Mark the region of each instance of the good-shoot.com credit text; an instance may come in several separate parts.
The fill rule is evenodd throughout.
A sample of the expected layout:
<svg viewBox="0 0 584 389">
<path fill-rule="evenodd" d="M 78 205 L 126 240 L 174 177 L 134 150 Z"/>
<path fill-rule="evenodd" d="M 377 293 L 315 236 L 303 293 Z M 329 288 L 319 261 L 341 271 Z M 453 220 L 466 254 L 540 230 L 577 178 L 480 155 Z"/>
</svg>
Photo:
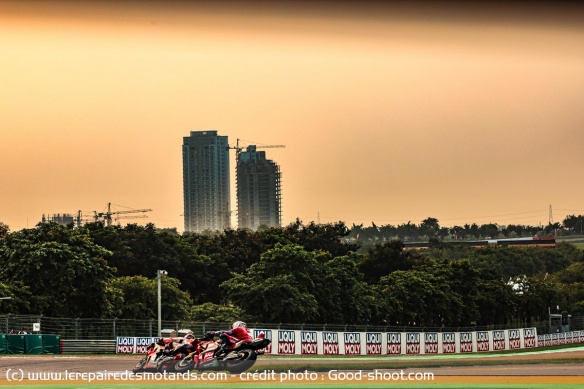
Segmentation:
<svg viewBox="0 0 584 389">
<path fill-rule="evenodd" d="M 225 382 L 274 382 L 287 383 L 333 382 L 341 383 L 347 382 L 432 381 L 436 378 L 432 372 L 407 372 L 403 370 L 332 370 L 321 372 L 310 371 L 306 370 L 298 372 L 289 370 L 280 372 L 273 370 L 259 370 L 249 371 L 237 374 L 230 374 L 223 372 L 186 372 L 182 373 L 166 372 L 146 372 L 135 374 L 130 371 L 112 371 L 90 372 L 65 371 L 49 372 L 28 372 L 21 369 L 8 369 L 5 378 L 9 382 L 20 382 L 26 380 L 31 382 L 46 381 L 72 381 L 89 383 L 102 382 L 124 382 L 147 381 L 153 382 L 176 381 Z"/>
</svg>

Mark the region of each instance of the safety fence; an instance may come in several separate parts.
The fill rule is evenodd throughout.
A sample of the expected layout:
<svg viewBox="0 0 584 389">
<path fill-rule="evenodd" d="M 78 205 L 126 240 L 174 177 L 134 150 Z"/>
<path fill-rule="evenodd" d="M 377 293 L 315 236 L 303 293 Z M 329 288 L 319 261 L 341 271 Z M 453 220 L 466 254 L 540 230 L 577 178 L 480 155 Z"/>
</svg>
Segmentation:
<svg viewBox="0 0 584 389">
<path fill-rule="evenodd" d="M 70 318 L 57 318 L 40 315 L 7 315 L 0 315 L 0 333 L 10 333 L 59 334 L 62 340 L 112 340 L 120 336 L 131 337 L 155 337 L 158 333 L 158 321 L 153 319 L 142 320 L 128 319 Z M 249 328 L 267 328 L 277 330 L 339 332 L 380 332 L 385 333 L 389 332 L 406 333 L 418 332 L 423 333 L 479 332 L 527 328 L 535 328 L 538 334 L 544 334 L 549 333 L 549 321 L 542 322 L 519 323 L 491 326 L 442 327 L 422 327 L 363 324 L 359 325 L 341 324 L 297 324 L 275 323 L 260 323 L 248 322 Z M 230 322 L 166 321 L 162 320 L 162 329 L 191 329 L 195 335 L 201 335 L 208 331 L 230 328 Z M 571 318 L 570 329 L 574 331 L 584 330 L 584 316 Z"/>
<path fill-rule="evenodd" d="M 14 335 L 0 334 L 0 354 L 60 354 L 61 350 L 60 335 L 36 334 L 18 334 Z"/>
</svg>

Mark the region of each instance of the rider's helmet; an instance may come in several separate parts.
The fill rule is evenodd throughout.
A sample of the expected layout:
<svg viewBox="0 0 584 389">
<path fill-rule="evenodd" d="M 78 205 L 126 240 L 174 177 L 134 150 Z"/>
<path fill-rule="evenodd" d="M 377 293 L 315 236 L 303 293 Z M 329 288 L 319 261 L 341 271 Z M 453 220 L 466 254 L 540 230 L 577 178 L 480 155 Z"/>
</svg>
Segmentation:
<svg viewBox="0 0 584 389">
<path fill-rule="evenodd" d="M 185 339 L 190 340 L 195 338 L 192 331 L 190 331 L 185 335 Z"/>
<path fill-rule="evenodd" d="M 241 321 L 237 321 L 233 323 L 232 328 L 232 329 L 239 328 L 245 328 L 247 327 L 245 322 Z"/>
</svg>

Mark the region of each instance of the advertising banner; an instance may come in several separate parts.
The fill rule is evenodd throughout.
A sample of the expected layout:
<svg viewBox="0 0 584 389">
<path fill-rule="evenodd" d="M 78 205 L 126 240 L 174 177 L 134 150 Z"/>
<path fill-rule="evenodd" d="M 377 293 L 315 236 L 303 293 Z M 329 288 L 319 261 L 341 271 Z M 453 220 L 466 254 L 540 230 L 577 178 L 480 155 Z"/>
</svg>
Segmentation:
<svg viewBox="0 0 584 389">
<path fill-rule="evenodd" d="M 397 333 L 393 332 L 393 333 L 388 332 L 387 335 L 387 354 L 396 355 L 402 354 L 402 333 Z"/>
<path fill-rule="evenodd" d="M 313 355 L 318 354 L 318 336 L 316 331 L 300 331 L 301 343 L 301 354 L 309 354 Z"/>
<path fill-rule="evenodd" d="M 338 333 L 334 332 L 322 332 L 323 350 L 323 355 L 339 355 L 339 337 Z"/>
<path fill-rule="evenodd" d="M 494 351 L 505 350 L 507 349 L 506 344 L 505 331 L 503 330 L 499 330 L 495 331 L 492 331 L 493 345 L 493 349 Z"/>
<path fill-rule="evenodd" d="M 479 352 L 490 351 L 489 336 L 489 332 L 484 331 L 480 331 L 476 333 L 476 337 L 477 351 Z"/>
<path fill-rule="evenodd" d="M 117 337 L 116 342 L 116 353 L 123 354 L 145 354 L 147 348 L 150 344 L 155 342 L 159 338 L 153 337 Z"/>
<path fill-rule="evenodd" d="M 350 332 L 348 333 L 344 333 L 344 355 L 361 355 L 361 337 L 359 332 Z"/>
<path fill-rule="evenodd" d="M 366 355 L 382 355 L 382 333 L 377 332 L 375 333 L 365 333 L 366 339 Z"/>
<path fill-rule="evenodd" d="M 521 348 L 521 334 L 519 329 L 510 329 L 512 330 L 508 330 L 509 344 L 509 348 L 512 349 L 517 349 Z"/>
<path fill-rule="evenodd" d="M 406 354 L 420 354 L 421 347 L 420 342 L 421 344 L 421 338 L 420 333 L 406 333 Z"/>
<path fill-rule="evenodd" d="M 451 354 L 456 353 L 456 333 L 452 332 L 444 332 L 446 333 L 442 333 L 442 353 L 447 354 Z"/>
<path fill-rule="evenodd" d="M 267 354 L 271 354 L 272 352 L 272 347 L 275 340 L 272 335 L 272 330 L 266 329 L 253 329 L 252 333 L 254 339 L 260 336 L 260 335 L 264 335 L 264 337 L 272 341 L 266 348 L 257 351 L 263 351 Z"/>
<path fill-rule="evenodd" d="M 251 329 L 252 335 L 255 339 L 261 335 L 272 341 L 263 351 L 269 354 L 288 355 L 391 355 L 451 354 L 496 351 L 571 343 L 584 342 L 584 331 L 575 331 L 568 333 L 547 334 L 538 336 L 535 328 L 467 332 L 359 332 L 307 331 L 275 329 Z M 116 337 L 116 353 L 125 354 L 145 354 L 148 346 L 158 338 L 152 337 Z"/>
<path fill-rule="evenodd" d="M 439 336 L 438 338 L 438 333 L 424 333 L 424 353 L 427 354 L 438 354 L 438 342 Z"/>
<path fill-rule="evenodd" d="M 473 333 L 471 332 L 463 332 L 459 334 L 460 338 L 460 342 L 459 349 L 460 353 L 472 353 L 473 351 Z"/>
<path fill-rule="evenodd" d="M 532 348 L 537 346 L 536 341 L 537 343 L 537 332 L 535 328 L 527 328 L 523 329 L 523 347 L 526 348 Z"/>
<path fill-rule="evenodd" d="M 291 330 L 278 330 L 278 354 L 296 354 L 296 340 L 295 331 Z"/>
</svg>

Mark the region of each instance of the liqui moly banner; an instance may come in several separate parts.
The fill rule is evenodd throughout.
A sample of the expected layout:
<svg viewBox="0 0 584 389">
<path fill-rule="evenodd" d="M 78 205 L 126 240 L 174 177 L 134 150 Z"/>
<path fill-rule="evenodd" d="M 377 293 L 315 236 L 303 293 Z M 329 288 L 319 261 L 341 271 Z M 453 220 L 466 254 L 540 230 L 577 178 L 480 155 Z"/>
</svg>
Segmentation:
<svg viewBox="0 0 584 389">
<path fill-rule="evenodd" d="M 496 351 L 510 349 L 528 348 L 547 345 L 584 342 L 584 331 L 550 334 L 538 336 L 535 328 L 469 332 L 354 332 L 308 331 L 273 329 L 252 329 L 252 336 L 256 338 L 263 334 L 268 339 L 273 341 L 263 350 L 267 353 L 282 355 L 395 355 L 446 354 Z M 147 347 L 158 339 L 153 337 L 116 337 L 116 352 L 126 354 L 145 354 Z"/>
<path fill-rule="evenodd" d="M 489 336 L 489 332 L 484 331 L 480 331 L 476 333 L 476 337 L 477 351 L 480 352 L 486 351 L 490 351 Z"/>
<path fill-rule="evenodd" d="M 447 333 L 442 333 L 442 353 L 445 354 L 452 354 L 456 353 L 456 333 L 452 332 L 445 332 Z"/>
<path fill-rule="evenodd" d="M 253 329 L 253 337 L 254 339 L 259 337 L 260 335 L 264 335 L 265 338 L 271 340 L 272 342 L 265 348 L 259 351 L 263 350 L 266 354 L 271 354 L 272 352 L 272 345 L 274 341 L 274 339 L 272 336 L 272 330 L 266 329 Z"/>
<path fill-rule="evenodd" d="M 437 354 L 438 352 L 438 333 L 424 333 L 424 353 L 427 354 Z"/>
<path fill-rule="evenodd" d="M 521 348 L 521 334 L 519 329 L 511 329 L 513 330 L 508 330 L 509 342 L 509 348 L 512 349 L 517 349 Z"/>
<path fill-rule="evenodd" d="M 420 346 L 421 340 L 421 334 L 419 333 L 406 333 L 406 354 L 420 354 L 421 344 Z"/>
<path fill-rule="evenodd" d="M 350 332 L 348 333 L 344 333 L 344 355 L 361 355 L 361 334 L 358 332 Z"/>
<path fill-rule="evenodd" d="M 493 350 L 496 351 L 501 350 L 505 350 L 506 348 L 506 342 L 505 331 L 501 330 L 496 330 L 498 331 L 492 331 L 493 345 Z"/>
<path fill-rule="evenodd" d="M 382 333 L 378 332 L 376 333 L 365 333 L 366 339 L 366 355 L 382 355 Z"/>
<path fill-rule="evenodd" d="M 402 354 L 402 333 L 392 333 L 388 332 L 387 335 L 387 354 L 396 355 Z"/>
<path fill-rule="evenodd" d="M 318 354 L 318 336 L 316 331 L 300 331 L 301 345 L 301 354 Z"/>
<path fill-rule="evenodd" d="M 336 332 L 322 332 L 323 350 L 323 355 L 335 355 L 339 354 L 339 334 Z"/>
<path fill-rule="evenodd" d="M 136 338 L 132 337 L 117 337 L 116 346 L 116 353 L 127 354 L 133 354 L 135 351 L 135 346 Z"/>
<path fill-rule="evenodd" d="M 116 337 L 116 353 L 125 354 L 145 354 L 148 346 L 156 341 L 159 338 L 151 337 Z"/>
<path fill-rule="evenodd" d="M 549 346 L 553 345 L 553 343 L 552 334 L 546 334 L 545 337 L 545 346 Z"/>
<path fill-rule="evenodd" d="M 473 333 L 471 332 L 463 332 L 459 334 L 460 338 L 460 345 L 459 347 L 460 353 L 472 353 L 473 351 Z"/>
<path fill-rule="evenodd" d="M 291 330 L 278 330 L 278 354 L 296 354 L 296 340 L 295 331 Z"/>
<path fill-rule="evenodd" d="M 527 328 L 523 329 L 523 347 L 526 348 L 532 348 L 537 346 L 536 341 L 537 343 L 537 333 L 535 328 Z"/>
<path fill-rule="evenodd" d="M 145 354 L 147 351 L 148 346 L 157 341 L 158 338 L 150 337 L 139 337 L 135 338 L 135 353 L 138 354 Z"/>
</svg>

